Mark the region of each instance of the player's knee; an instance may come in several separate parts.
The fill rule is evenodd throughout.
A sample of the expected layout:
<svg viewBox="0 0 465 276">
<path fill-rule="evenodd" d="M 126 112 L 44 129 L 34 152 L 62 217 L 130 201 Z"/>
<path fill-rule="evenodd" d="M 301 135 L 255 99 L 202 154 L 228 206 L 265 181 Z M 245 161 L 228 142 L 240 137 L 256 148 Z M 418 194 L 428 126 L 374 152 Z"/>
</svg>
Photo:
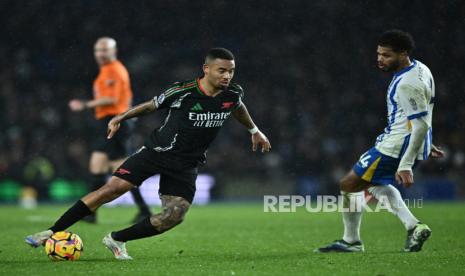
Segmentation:
<svg viewBox="0 0 465 276">
<path fill-rule="evenodd" d="M 363 180 L 359 177 L 353 172 L 351 172 L 348 174 L 339 181 L 339 186 L 341 191 L 346 192 L 352 193 L 355 192 L 359 192 L 369 187 L 370 183 Z"/>
<path fill-rule="evenodd" d="M 176 205 L 165 208 L 160 216 L 155 215 L 151 221 L 155 228 L 160 232 L 164 232 L 182 223 L 184 219 L 188 207 L 184 205 Z"/>
<path fill-rule="evenodd" d="M 170 228 L 172 228 L 177 225 L 178 225 L 183 222 L 185 213 L 180 207 L 176 206 L 174 206 L 170 216 L 168 218 L 166 222 L 166 226 Z"/>
<path fill-rule="evenodd" d="M 348 177 L 343 177 L 339 182 L 339 187 L 341 191 L 346 192 L 351 192 L 353 190 L 354 182 Z"/>
</svg>

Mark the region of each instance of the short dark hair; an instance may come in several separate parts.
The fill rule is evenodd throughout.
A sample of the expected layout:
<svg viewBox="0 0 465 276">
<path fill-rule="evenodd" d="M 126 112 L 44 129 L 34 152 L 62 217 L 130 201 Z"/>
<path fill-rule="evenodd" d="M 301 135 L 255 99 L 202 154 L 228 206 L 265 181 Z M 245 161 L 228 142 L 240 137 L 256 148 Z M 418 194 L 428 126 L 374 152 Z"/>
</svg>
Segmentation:
<svg viewBox="0 0 465 276">
<path fill-rule="evenodd" d="M 384 47 L 389 47 L 395 52 L 399 53 L 404 51 L 410 54 L 415 47 L 415 43 L 412 36 L 407 32 L 399 30 L 390 30 L 384 32 L 380 37 L 378 41 L 378 45 Z"/>
<path fill-rule="evenodd" d="M 233 53 L 227 49 L 217 47 L 219 48 L 213 48 L 209 50 L 207 54 L 205 59 L 205 63 L 218 58 L 220 59 L 233 60 L 235 59 Z"/>
</svg>

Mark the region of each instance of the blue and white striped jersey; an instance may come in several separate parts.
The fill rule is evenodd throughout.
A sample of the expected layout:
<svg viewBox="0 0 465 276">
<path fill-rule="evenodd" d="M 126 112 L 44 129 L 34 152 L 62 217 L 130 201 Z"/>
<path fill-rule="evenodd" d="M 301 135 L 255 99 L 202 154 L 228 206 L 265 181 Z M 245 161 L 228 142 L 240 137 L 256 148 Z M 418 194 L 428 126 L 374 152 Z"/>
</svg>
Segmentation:
<svg viewBox="0 0 465 276">
<path fill-rule="evenodd" d="M 417 156 L 417 160 L 426 160 L 431 152 L 432 140 L 432 118 L 435 95 L 435 86 L 433 77 L 428 67 L 424 64 L 416 60 L 412 60 L 412 64 L 408 67 L 398 72 L 394 75 L 387 92 L 388 126 L 384 129 L 384 133 L 378 136 L 375 147 L 381 153 L 394 158 L 401 158 L 408 146 L 410 137 L 411 129 L 410 121 L 416 119 L 421 118 L 427 123 L 429 128 L 421 148 Z"/>
</svg>

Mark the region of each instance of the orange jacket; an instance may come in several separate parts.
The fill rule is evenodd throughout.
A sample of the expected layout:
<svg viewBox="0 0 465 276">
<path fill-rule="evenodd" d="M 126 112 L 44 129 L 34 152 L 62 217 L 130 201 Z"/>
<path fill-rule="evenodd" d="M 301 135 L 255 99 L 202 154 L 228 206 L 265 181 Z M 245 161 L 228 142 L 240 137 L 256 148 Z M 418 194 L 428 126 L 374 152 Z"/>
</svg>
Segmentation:
<svg viewBox="0 0 465 276">
<path fill-rule="evenodd" d="M 116 99 L 116 103 L 111 105 L 95 107 L 95 118 L 100 119 L 109 116 L 113 116 L 125 112 L 130 108 L 132 100 L 132 94 L 129 75 L 128 71 L 120 61 L 116 60 L 99 68 L 100 70 L 99 74 L 95 80 L 93 86 L 94 98 L 97 99 L 104 97 L 111 97 Z"/>
</svg>

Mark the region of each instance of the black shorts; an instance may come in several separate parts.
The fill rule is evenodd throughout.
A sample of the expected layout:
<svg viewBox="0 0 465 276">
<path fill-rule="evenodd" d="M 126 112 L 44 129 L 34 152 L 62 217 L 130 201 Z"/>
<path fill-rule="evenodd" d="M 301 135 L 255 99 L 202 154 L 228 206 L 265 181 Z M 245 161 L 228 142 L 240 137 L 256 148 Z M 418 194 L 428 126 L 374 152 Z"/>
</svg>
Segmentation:
<svg viewBox="0 0 465 276">
<path fill-rule="evenodd" d="M 129 126 L 127 121 L 122 122 L 120 128 L 116 133 L 111 139 L 107 139 L 107 129 L 108 123 L 112 118 L 111 116 L 105 117 L 97 121 L 96 126 L 96 133 L 92 150 L 107 153 L 109 160 L 114 160 L 121 159 L 127 157 L 128 153 L 128 140 L 130 133 Z"/>
<path fill-rule="evenodd" d="M 189 168 L 177 169 L 166 163 L 166 159 L 163 157 L 163 153 L 159 153 L 144 146 L 126 160 L 113 174 L 115 176 L 125 180 L 136 186 L 140 186 L 146 179 L 156 174 L 160 174 L 159 195 L 169 195 L 182 197 L 190 203 L 192 203 L 196 190 L 195 183 L 197 176 L 197 167 Z"/>
</svg>

